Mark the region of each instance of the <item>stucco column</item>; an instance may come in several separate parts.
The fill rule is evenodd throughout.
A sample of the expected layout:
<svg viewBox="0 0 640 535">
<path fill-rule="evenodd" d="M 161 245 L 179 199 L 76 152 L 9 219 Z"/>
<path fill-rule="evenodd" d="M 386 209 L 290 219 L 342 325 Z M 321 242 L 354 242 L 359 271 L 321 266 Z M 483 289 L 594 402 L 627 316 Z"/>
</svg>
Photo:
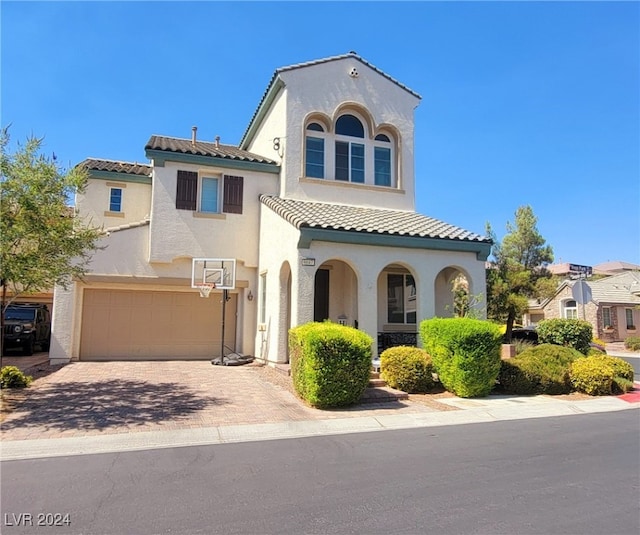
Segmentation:
<svg viewBox="0 0 640 535">
<path fill-rule="evenodd" d="M 377 306 L 377 278 L 371 278 L 361 275 L 358 279 L 358 326 L 359 330 L 365 332 L 373 338 L 372 351 L 372 357 L 377 357 L 377 335 L 378 329 Z"/>
<path fill-rule="evenodd" d="M 60 364 L 67 363 L 73 358 L 74 320 L 74 299 L 77 291 L 77 283 L 72 283 L 66 291 L 62 286 L 55 286 L 54 291 L 54 301 L 52 317 L 52 330 L 49 354 L 50 364 Z"/>
<path fill-rule="evenodd" d="M 298 258 L 296 265 L 292 265 L 292 325 L 297 326 L 314 320 L 314 292 L 316 267 L 300 265 L 300 258 Z"/>
</svg>

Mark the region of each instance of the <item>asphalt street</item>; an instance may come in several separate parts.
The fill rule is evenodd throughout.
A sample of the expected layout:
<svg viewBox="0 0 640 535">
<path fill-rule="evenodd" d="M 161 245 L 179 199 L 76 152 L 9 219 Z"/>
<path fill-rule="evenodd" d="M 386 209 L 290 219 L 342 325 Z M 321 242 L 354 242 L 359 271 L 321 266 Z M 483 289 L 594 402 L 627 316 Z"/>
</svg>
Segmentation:
<svg viewBox="0 0 640 535">
<path fill-rule="evenodd" d="M 318 437 L 2 462 L 2 534 L 149 534 L 318 533 L 559 534 L 637 534 L 640 530 L 640 509 L 638 505 L 640 444 L 637 409 L 618 412 Z M 52 525 L 57 519 L 61 525 L 34 526 L 38 520 Z"/>
</svg>

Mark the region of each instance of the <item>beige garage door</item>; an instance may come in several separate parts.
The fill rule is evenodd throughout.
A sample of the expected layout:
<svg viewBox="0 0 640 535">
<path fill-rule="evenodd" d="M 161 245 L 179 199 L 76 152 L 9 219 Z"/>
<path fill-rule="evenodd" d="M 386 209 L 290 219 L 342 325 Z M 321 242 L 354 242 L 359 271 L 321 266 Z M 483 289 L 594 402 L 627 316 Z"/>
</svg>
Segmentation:
<svg viewBox="0 0 640 535">
<path fill-rule="evenodd" d="M 176 293 L 172 292 L 87 289 L 84 293 L 81 334 L 80 355 L 81 360 L 101 360 L 208 359 L 220 355 L 221 343 L 222 293 L 212 293 L 209 298 L 201 298 L 197 292 Z M 230 294 L 231 299 L 226 303 L 225 345 L 234 348 L 236 325 L 236 295 Z"/>
</svg>

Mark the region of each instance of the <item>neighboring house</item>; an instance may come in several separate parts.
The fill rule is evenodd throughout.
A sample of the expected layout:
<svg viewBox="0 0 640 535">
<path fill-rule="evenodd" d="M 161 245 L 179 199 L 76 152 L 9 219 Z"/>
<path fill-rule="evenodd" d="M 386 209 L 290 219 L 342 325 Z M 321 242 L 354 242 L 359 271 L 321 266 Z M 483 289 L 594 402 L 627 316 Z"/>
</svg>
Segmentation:
<svg viewBox="0 0 640 535">
<path fill-rule="evenodd" d="M 590 268 L 590 272 L 589 275 L 611 275 L 628 271 L 636 271 L 640 270 L 640 265 L 633 264 L 621 261 L 610 261 L 591 266 L 577 266 Z M 564 277 L 570 277 L 577 278 L 582 275 L 574 268 L 575 264 L 564 262 L 565 263 L 552 264 L 547 266 L 548 271 L 554 275 Z"/>
<path fill-rule="evenodd" d="M 525 325 L 537 324 L 541 319 L 560 318 L 570 318 L 585 319 L 592 324 L 594 336 L 608 342 L 623 341 L 630 336 L 637 336 L 640 331 L 640 271 L 627 271 L 604 278 L 587 282 L 592 292 L 592 300 L 583 306 L 577 303 L 572 291 L 575 281 L 564 281 L 560 286 L 552 298 L 538 302 L 532 302 L 523 320 Z"/>
<path fill-rule="evenodd" d="M 109 230 L 90 264 L 90 274 L 67 290 L 56 288 L 51 362 L 81 359 L 168 359 L 209 358 L 220 354 L 222 345 L 222 295 L 229 293 L 225 304 L 224 344 L 235 351 L 272 362 L 288 362 L 288 328 L 314 320 L 329 320 L 357 327 L 374 337 L 374 355 L 387 345 L 416 342 L 417 324 L 426 317 L 452 315 L 452 281 L 462 273 L 472 295 L 485 295 L 485 261 L 492 245 L 488 238 L 415 212 L 414 139 L 414 110 L 420 101 L 419 95 L 353 53 L 277 69 L 238 146 L 200 140 L 194 127 L 190 140 L 152 135 L 144 149 L 151 165 L 91 159 L 81 162 L 91 173 L 90 185 L 77 200 L 78 214 Z M 208 299 L 202 298 L 191 282 L 193 258 L 222 258 L 235 260 L 236 284 L 228 293 L 214 289 Z"/>
</svg>

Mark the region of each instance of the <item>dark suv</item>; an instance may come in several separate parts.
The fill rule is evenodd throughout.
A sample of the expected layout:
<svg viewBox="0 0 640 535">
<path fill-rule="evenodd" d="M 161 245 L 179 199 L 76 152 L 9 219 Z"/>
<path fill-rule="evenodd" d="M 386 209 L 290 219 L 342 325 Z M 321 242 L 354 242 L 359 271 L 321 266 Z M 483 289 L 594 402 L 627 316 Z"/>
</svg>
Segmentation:
<svg viewBox="0 0 640 535">
<path fill-rule="evenodd" d="M 21 348 L 24 355 L 33 355 L 35 345 L 39 347 L 43 352 L 49 349 L 51 333 L 51 317 L 47 306 L 43 304 L 12 304 L 7 307 L 5 314 L 3 343 L 5 349 Z"/>
</svg>

